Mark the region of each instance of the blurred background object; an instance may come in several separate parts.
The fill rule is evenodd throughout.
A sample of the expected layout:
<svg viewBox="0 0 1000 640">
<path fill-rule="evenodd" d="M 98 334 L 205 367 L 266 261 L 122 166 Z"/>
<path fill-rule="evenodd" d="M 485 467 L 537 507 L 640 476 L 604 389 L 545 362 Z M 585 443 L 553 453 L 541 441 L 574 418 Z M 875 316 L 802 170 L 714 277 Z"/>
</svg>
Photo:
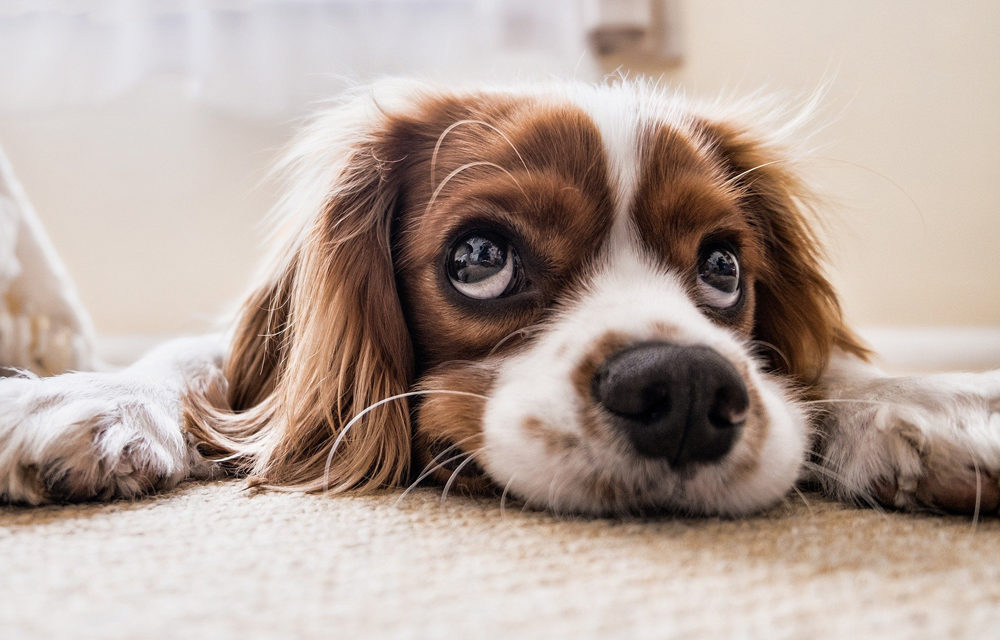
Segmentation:
<svg viewBox="0 0 1000 640">
<path fill-rule="evenodd" d="M 882 327 L 868 334 L 904 355 L 944 331 L 971 339 L 981 366 L 996 366 L 1000 346 L 1000 262 L 993 257 L 1000 248 L 1000 4 L 990 0 L 943 3 L 927 0 L 882 2 L 655 0 L 305 0 L 209 1 L 101 0 L 0 2 L 0 144 L 5 148 L 108 346 L 117 338 L 203 330 L 243 292 L 260 252 L 258 222 L 275 198 L 274 186 L 263 178 L 298 122 L 322 98 L 383 75 L 412 75 L 456 83 L 572 78 L 598 82 L 606 73 L 645 74 L 695 96 L 740 96 L 764 90 L 796 100 L 824 90 L 815 139 L 817 152 L 802 169 L 826 200 L 832 276 L 841 289 L 850 320 L 865 327 Z"/>
</svg>

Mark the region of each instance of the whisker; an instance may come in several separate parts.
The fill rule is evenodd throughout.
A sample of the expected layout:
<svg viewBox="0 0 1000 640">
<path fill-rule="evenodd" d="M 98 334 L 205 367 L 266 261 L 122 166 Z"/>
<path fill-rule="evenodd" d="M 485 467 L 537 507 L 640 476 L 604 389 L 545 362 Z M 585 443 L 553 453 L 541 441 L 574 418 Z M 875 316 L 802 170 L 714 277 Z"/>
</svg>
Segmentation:
<svg viewBox="0 0 1000 640">
<path fill-rule="evenodd" d="M 500 506 L 501 519 L 504 520 L 506 519 L 505 508 L 505 503 L 510 487 L 514 480 L 514 476 L 511 477 L 506 484 L 501 495 Z"/>
<path fill-rule="evenodd" d="M 723 183 L 723 187 L 727 189 L 734 186 L 742 178 L 753 172 L 773 165 L 786 163 L 790 161 L 786 159 L 778 159 L 759 164 L 736 175 L 728 179 Z"/>
<path fill-rule="evenodd" d="M 458 465 L 454 471 L 453 471 L 445 485 L 440 501 L 442 505 L 445 503 L 451 487 L 463 468 L 471 462 L 473 461 L 474 453 L 469 453 L 464 461 Z"/>
<path fill-rule="evenodd" d="M 790 361 L 788 358 L 778 347 L 771 343 L 763 340 L 756 339 L 751 342 L 752 345 L 759 345 L 768 348 L 780 357 L 784 365 L 787 369 L 791 369 Z"/>
<path fill-rule="evenodd" d="M 485 127 L 497 133 L 511 148 L 517 156 L 526 172 L 530 172 L 526 163 L 522 155 L 506 134 L 502 132 L 499 128 L 482 120 L 474 119 L 464 119 L 456 122 L 447 127 L 437 139 L 432 155 L 430 172 L 431 184 L 435 183 L 435 179 L 437 159 L 441 147 L 446 137 L 451 131 L 460 126 L 470 124 L 477 124 Z"/>
<path fill-rule="evenodd" d="M 842 475 L 828 468 L 813 462 L 807 460 L 802 463 L 804 467 L 812 471 L 817 472 L 833 480 L 843 486 L 848 486 Z"/>
<path fill-rule="evenodd" d="M 971 532 L 975 532 L 981 515 L 981 506 L 983 485 L 982 484 L 982 472 L 980 468 L 979 462 L 976 458 L 975 451 L 969 442 L 965 438 L 958 437 L 957 440 L 962 443 L 972 462 L 976 477 L 976 495 L 971 527 Z"/>
<path fill-rule="evenodd" d="M 461 444 L 478 436 L 478 434 L 473 434 L 453 443 L 435 456 L 431 460 L 421 471 L 417 478 L 411 483 L 407 487 L 397 499 L 393 506 L 397 506 L 408 493 L 418 486 L 421 481 L 443 466 L 452 461 L 460 458 L 466 454 L 462 452 L 446 460 L 438 462 L 439 458 L 446 455 Z"/>
<path fill-rule="evenodd" d="M 842 475 L 830 469 L 809 461 L 804 461 L 803 466 L 830 479 L 839 485 L 846 488 L 850 488 L 848 484 Z M 885 514 L 885 510 L 876 500 L 866 493 L 856 492 L 850 492 L 870 508 L 880 513 Z"/>
<path fill-rule="evenodd" d="M 894 407 L 904 403 L 900 403 L 889 401 L 862 399 L 840 398 L 831 398 L 829 399 L 822 399 L 802 401 L 798 404 L 806 405 L 821 404 L 836 404 L 840 403 L 851 404 L 868 404 L 880 406 L 887 406 Z"/>
<path fill-rule="evenodd" d="M 447 454 L 448 452 L 460 447 L 461 444 L 479 437 L 480 434 L 476 433 L 456 441 L 452 442 L 449 446 L 439 453 L 422 469 L 421 473 L 425 472 L 441 457 Z"/>
<path fill-rule="evenodd" d="M 555 486 L 560 474 L 561 467 L 557 466 L 548 486 L 546 502 L 553 513 L 553 515 L 558 515 L 555 508 L 554 498 L 555 496 Z"/>
<path fill-rule="evenodd" d="M 214 463 L 220 463 L 220 464 L 234 461 L 244 457 L 247 455 L 245 451 L 240 451 L 230 455 L 222 457 L 216 458 L 214 457 L 210 459 Z"/>
<path fill-rule="evenodd" d="M 833 464 L 833 460 L 830 456 L 826 455 L 814 450 L 809 454 L 814 457 L 815 457 L 828 464 Z"/>
<path fill-rule="evenodd" d="M 563 473 L 561 478 L 558 468 L 553 477 L 549 487 L 547 504 L 549 509 L 557 519 L 562 519 L 566 518 L 568 514 L 565 509 L 557 506 L 556 498 L 562 494 L 563 490 L 573 481 L 573 475 L 570 473 Z"/>
<path fill-rule="evenodd" d="M 487 161 L 475 161 L 463 165 L 455 169 L 444 178 L 434 191 L 426 207 L 426 212 L 430 212 L 432 207 L 440 193 L 447 184 L 452 179 L 463 171 L 476 166 L 489 166 L 497 169 L 508 175 L 526 198 L 527 194 L 520 183 L 509 170 L 493 162 Z"/>
<path fill-rule="evenodd" d="M 542 327 L 534 326 L 530 326 L 528 327 L 523 327 L 513 331 L 505 336 L 496 343 L 487 355 L 491 356 L 506 343 L 517 336 L 533 332 L 539 331 Z"/>
<path fill-rule="evenodd" d="M 806 498 L 804 494 L 797 486 L 793 486 L 793 490 L 799 497 L 805 506 L 810 516 L 815 516 L 811 505 Z"/>
<path fill-rule="evenodd" d="M 468 396 L 488 400 L 486 396 L 476 393 L 453 390 L 417 390 L 394 395 L 378 401 L 368 406 L 353 417 L 343 428 L 333 442 L 324 467 L 324 494 L 329 493 L 329 477 L 333 459 L 340 445 L 348 433 L 360 419 L 374 409 L 391 402 L 410 397 L 431 395 L 435 394 Z"/>
<path fill-rule="evenodd" d="M 978 461 L 974 457 L 972 458 L 974 470 L 976 475 L 976 495 L 975 504 L 971 528 L 973 532 L 977 529 L 978 522 L 980 517 L 982 494 L 982 476 Z M 972 452 L 970 446 L 970 455 Z"/>
<path fill-rule="evenodd" d="M 419 483 L 438 469 L 442 468 L 450 462 L 460 459 L 469 455 L 465 452 L 461 452 L 432 466 L 429 470 L 425 466 L 425 471 L 412 483 L 405 489 L 393 504 L 396 508 L 406 496 L 419 485 Z"/>
</svg>

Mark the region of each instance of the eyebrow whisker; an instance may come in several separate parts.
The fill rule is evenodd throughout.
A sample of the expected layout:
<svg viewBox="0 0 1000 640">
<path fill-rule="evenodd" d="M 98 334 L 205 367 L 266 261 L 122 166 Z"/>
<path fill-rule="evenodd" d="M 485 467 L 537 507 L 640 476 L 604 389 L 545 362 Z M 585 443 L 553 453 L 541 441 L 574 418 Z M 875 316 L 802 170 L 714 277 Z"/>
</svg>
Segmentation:
<svg viewBox="0 0 1000 640">
<path fill-rule="evenodd" d="M 736 186 L 741 179 L 749 174 L 772 165 L 784 164 L 789 161 L 785 159 L 781 159 L 777 160 L 762 163 L 733 176 L 724 183 L 724 188 L 728 188 Z"/>
<path fill-rule="evenodd" d="M 507 135 L 497 127 L 482 120 L 474 119 L 462 119 L 448 126 L 437 139 L 431 158 L 430 177 L 432 186 L 436 181 L 436 170 L 437 160 L 442 144 L 449 133 L 459 126 L 471 124 L 477 124 L 485 127 L 497 133 L 511 148 L 517 156 L 523 167 L 526 173 L 530 172 L 526 163 L 522 155 Z"/>
<path fill-rule="evenodd" d="M 536 326 L 528 326 L 517 329 L 511 332 L 499 340 L 492 348 L 487 355 L 491 356 L 497 352 L 503 345 L 519 336 L 536 332 L 542 329 L 540 326 L 534 325 Z"/>
<path fill-rule="evenodd" d="M 470 168 L 478 166 L 487 166 L 498 169 L 506 174 L 515 184 L 526 198 L 528 195 L 520 183 L 510 171 L 503 167 L 493 162 L 487 161 L 475 161 L 463 165 L 455 169 L 444 178 L 434 191 L 426 207 L 425 214 L 429 213 L 440 193 L 447 184 L 452 179 L 462 172 Z"/>
</svg>

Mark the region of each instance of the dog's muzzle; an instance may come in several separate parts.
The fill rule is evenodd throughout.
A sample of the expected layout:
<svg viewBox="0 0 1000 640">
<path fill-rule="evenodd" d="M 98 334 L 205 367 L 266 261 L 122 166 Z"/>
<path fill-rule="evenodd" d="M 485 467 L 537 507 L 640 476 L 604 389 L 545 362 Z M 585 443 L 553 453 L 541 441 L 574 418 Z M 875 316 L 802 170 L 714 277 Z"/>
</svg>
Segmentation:
<svg viewBox="0 0 1000 640">
<path fill-rule="evenodd" d="M 637 453 L 645 457 L 666 459 L 674 469 L 696 462 L 710 462 L 720 459 L 730 450 L 746 420 L 750 398 L 741 376 L 731 363 L 713 349 L 703 346 L 685 346 L 664 342 L 645 342 L 610 355 L 596 370 L 592 382 L 593 397 L 612 417 L 612 422 L 629 440 Z"/>
</svg>

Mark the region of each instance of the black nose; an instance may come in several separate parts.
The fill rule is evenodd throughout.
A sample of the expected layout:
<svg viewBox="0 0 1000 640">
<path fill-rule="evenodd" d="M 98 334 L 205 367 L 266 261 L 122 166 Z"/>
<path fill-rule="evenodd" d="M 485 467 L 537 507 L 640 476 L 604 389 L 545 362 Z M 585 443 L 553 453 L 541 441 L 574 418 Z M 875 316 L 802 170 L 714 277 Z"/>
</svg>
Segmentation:
<svg viewBox="0 0 1000 640">
<path fill-rule="evenodd" d="M 600 404 L 616 417 L 617 425 L 629 439 L 640 455 L 667 459 L 672 466 L 682 466 L 689 462 L 718 460 L 729 451 L 746 419 L 749 397 L 741 376 L 729 362 L 713 349 L 703 346 L 684 346 L 668 343 L 655 342 L 639 344 L 613 354 L 596 371 L 593 380 L 593 394 Z"/>
</svg>

